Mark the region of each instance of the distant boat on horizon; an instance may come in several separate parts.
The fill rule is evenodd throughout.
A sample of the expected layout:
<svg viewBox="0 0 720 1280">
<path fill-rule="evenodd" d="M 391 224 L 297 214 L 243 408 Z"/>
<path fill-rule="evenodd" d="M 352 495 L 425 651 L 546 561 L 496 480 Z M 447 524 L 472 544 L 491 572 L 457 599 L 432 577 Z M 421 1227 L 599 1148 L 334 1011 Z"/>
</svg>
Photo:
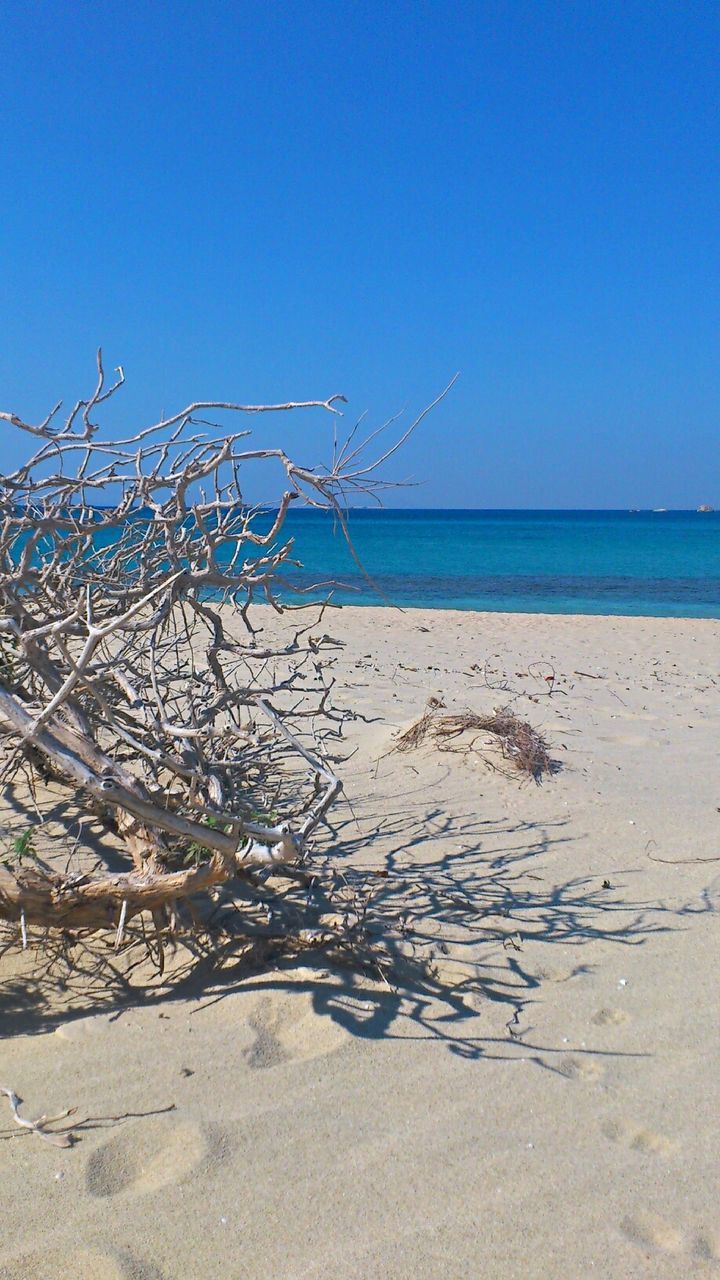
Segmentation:
<svg viewBox="0 0 720 1280">
<path fill-rule="evenodd" d="M 697 507 L 697 513 L 713 513 L 715 509 L 711 505 L 703 504 Z"/>
</svg>

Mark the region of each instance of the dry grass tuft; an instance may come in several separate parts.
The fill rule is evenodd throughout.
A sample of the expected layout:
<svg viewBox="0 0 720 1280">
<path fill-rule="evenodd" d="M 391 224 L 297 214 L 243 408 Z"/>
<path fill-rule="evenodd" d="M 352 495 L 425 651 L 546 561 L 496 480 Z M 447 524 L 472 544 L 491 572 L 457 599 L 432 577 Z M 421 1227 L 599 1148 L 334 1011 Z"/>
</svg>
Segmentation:
<svg viewBox="0 0 720 1280">
<path fill-rule="evenodd" d="M 434 740 L 442 750 L 470 751 L 474 748 L 476 739 L 462 742 L 457 741 L 466 733 L 489 734 L 498 742 L 504 758 L 513 769 L 538 781 L 545 775 L 556 771 L 557 763 L 551 759 L 547 742 L 542 735 L 527 722 L 522 720 L 508 707 L 499 708 L 489 715 L 480 715 L 470 710 L 454 714 L 444 713 L 444 704 L 433 697 L 428 703 L 422 716 L 396 740 L 395 750 L 405 752 L 416 748 L 427 739 Z"/>
</svg>

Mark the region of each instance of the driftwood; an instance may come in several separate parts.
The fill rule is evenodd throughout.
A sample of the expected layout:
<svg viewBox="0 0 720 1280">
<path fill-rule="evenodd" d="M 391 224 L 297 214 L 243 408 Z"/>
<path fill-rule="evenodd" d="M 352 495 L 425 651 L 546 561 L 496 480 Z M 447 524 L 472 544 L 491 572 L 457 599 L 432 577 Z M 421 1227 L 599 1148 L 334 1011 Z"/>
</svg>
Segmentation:
<svg viewBox="0 0 720 1280">
<path fill-rule="evenodd" d="M 302 606 L 286 574 L 294 545 L 283 529 L 292 501 L 331 510 L 346 534 L 346 496 L 376 488 L 376 472 L 409 432 L 370 463 L 353 432 L 325 470 L 297 465 L 282 448 L 248 448 L 246 431 L 232 428 L 235 416 L 317 410 L 336 419 L 344 397 L 270 405 L 197 402 L 129 436 L 107 441 L 93 417 L 124 383 L 122 368 L 108 387 L 99 352 L 97 385 L 89 399 L 78 401 L 63 422 L 59 405 L 37 426 L 12 413 L 0 413 L 0 422 L 32 439 L 32 456 L 0 480 L 0 761 L 6 787 L 24 777 L 33 795 L 47 782 L 60 787 L 78 813 L 95 815 L 113 831 L 128 864 L 120 874 L 77 868 L 60 872 L 37 860 L 31 867 L 7 857 L 0 873 L 0 917 L 19 924 L 24 946 L 29 927 L 114 930 L 118 947 L 133 916 L 150 912 L 158 931 L 174 917 L 176 904 L 254 867 L 266 874 L 300 858 L 342 789 L 325 747 L 329 731 L 338 735 L 341 716 L 332 708 L 327 636 L 312 635 L 308 620 L 278 643 L 261 644 L 254 607 L 259 601 L 279 613 Z M 284 488 L 271 515 L 248 506 L 240 481 L 257 462 L 271 460 L 280 470 Z M 224 413 L 224 426 L 207 422 L 207 413 Z"/>
</svg>

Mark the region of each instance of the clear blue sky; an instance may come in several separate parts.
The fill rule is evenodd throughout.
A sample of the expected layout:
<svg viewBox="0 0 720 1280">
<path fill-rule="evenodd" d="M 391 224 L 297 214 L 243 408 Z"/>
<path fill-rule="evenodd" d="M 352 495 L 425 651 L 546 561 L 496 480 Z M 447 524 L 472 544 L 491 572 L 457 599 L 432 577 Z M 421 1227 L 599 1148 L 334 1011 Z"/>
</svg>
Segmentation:
<svg viewBox="0 0 720 1280">
<path fill-rule="evenodd" d="M 490 0 L 486 3 L 320 0 L 165 3 L 4 0 L 0 158 L 2 181 L 0 408 L 40 416 L 61 395 L 71 400 L 94 383 L 94 350 L 101 342 L 108 364 L 126 366 L 122 418 L 138 425 L 193 398 L 270 400 L 348 395 L 351 415 L 368 408 L 374 421 L 406 403 L 418 409 L 459 369 L 461 382 L 406 448 L 394 474 L 415 476 L 423 485 L 391 496 L 393 506 L 596 507 L 720 505 L 719 422 L 720 216 L 720 5 L 716 1 Z M 327 456 L 331 428 L 322 415 L 277 424 L 276 434 L 305 461 Z M 18 452 L 15 440 L 3 448 L 5 463 Z"/>
</svg>

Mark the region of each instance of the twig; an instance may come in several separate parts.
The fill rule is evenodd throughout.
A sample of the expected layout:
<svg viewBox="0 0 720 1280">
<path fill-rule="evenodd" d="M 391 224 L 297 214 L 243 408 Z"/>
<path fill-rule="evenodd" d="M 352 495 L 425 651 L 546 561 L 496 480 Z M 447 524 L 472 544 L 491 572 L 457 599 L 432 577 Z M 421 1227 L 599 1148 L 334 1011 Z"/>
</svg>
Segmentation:
<svg viewBox="0 0 720 1280">
<path fill-rule="evenodd" d="M 26 1119 L 19 1114 L 19 1107 L 22 1101 L 12 1089 L 0 1086 L 0 1094 L 4 1094 L 8 1098 L 14 1121 L 21 1127 L 35 1133 L 38 1137 L 54 1146 L 64 1148 L 72 1146 L 76 1136 L 72 1130 L 57 1132 L 48 1131 L 47 1126 L 67 1118 L 76 1113 L 77 1108 L 69 1108 L 54 1116 L 49 1117 L 44 1115 L 33 1121 Z"/>
</svg>

